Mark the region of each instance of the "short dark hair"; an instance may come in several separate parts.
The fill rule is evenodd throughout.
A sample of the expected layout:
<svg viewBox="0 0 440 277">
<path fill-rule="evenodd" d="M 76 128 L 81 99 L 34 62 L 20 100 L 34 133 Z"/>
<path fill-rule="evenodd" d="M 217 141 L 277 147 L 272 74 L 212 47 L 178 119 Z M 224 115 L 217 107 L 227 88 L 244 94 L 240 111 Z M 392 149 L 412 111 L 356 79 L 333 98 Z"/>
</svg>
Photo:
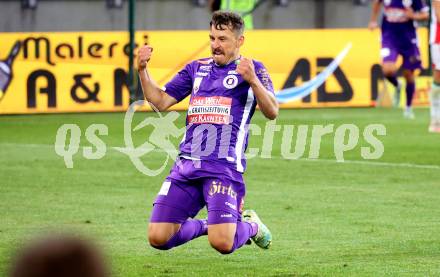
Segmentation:
<svg viewBox="0 0 440 277">
<path fill-rule="evenodd" d="M 227 11 L 217 11 L 213 13 L 211 22 L 210 23 L 210 27 L 214 26 L 216 30 L 225 30 L 227 26 L 228 27 L 233 31 L 239 34 L 243 34 L 244 28 L 244 22 L 242 18 L 239 14 L 233 12 Z"/>
</svg>

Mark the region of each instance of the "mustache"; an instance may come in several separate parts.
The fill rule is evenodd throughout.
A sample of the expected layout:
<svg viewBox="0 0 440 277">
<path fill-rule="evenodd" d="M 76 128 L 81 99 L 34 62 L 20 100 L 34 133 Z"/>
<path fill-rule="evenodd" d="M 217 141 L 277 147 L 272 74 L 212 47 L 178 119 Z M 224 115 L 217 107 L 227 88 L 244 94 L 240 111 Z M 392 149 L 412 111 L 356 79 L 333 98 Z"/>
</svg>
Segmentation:
<svg viewBox="0 0 440 277">
<path fill-rule="evenodd" d="M 212 54 L 224 54 L 223 50 L 219 49 L 211 49 Z"/>
</svg>

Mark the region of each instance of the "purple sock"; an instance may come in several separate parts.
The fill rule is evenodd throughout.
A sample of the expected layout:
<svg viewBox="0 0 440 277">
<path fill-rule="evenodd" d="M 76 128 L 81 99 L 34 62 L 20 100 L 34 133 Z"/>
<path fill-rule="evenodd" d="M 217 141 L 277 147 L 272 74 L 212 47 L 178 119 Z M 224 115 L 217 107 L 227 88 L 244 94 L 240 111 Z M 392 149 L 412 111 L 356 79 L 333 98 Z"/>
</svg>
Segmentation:
<svg viewBox="0 0 440 277">
<path fill-rule="evenodd" d="M 207 234 L 207 220 L 189 219 L 182 224 L 178 232 L 172 236 L 166 244 L 161 246 L 154 247 L 161 250 L 168 250 L 174 247 L 176 247 L 196 238 Z"/>
<path fill-rule="evenodd" d="M 406 87 L 406 94 L 407 98 L 406 105 L 407 107 L 411 107 L 414 94 L 415 90 L 415 83 L 413 83 L 407 82 Z"/>
<path fill-rule="evenodd" d="M 228 252 L 223 254 L 229 254 L 233 252 L 243 246 L 251 237 L 255 236 L 258 230 L 258 226 L 254 223 L 242 222 L 237 222 L 237 227 L 233 245 L 232 250 Z"/>
<path fill-rule="evenodd" d="M 398 85 L 398 81 L 396 76 L 394 75 L 392 76 L 386 76 L 386 79 L 395 87 L 399 86 Z"/>
</svg>

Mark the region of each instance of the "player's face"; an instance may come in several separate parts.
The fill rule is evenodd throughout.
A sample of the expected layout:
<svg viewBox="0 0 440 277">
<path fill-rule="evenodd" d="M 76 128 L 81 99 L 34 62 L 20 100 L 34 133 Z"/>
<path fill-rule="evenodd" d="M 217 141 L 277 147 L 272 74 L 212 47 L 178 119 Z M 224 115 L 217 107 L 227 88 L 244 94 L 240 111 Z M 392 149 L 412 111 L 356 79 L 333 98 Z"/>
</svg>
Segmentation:
<svg viewBox="0 0 440 277">
<path fill-rule="evenodd" d="M 244 39 L 243 35 L 238 35 L 228 27 L 224 28 L 224 30 L 218 30 L 213 26 L 211 26 L 210 36 L 211 46 L 211 50 L 214 61 L 219 65 L 223 65 L 227 64 L 235 59 L 239 58 L 239 49 L 243 43 Z"/>
</svg>

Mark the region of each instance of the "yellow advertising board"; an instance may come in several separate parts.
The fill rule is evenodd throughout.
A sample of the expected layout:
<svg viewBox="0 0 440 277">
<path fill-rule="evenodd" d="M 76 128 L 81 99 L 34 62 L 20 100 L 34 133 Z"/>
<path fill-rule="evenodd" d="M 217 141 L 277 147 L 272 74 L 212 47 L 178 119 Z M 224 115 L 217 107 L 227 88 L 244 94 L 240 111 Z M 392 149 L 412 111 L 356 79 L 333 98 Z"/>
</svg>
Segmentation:
<svg viewBox="0 0 440 277">
<path fill-rule="evenodd" d="M 124 32 L 65 32 L 63 33 L 0 33 L 0 114 L 74 112 L 125 111 L 129 104 L 129 94 L 127 86 L 128 50 L 128 34 Z M 276 90 L 298 87 L 303 83 L 314 78 L 331 65 L 334 60 L 344 49 L 348 50 L 325 81 L 309 95 L 301 99 L 283 103 L 281 107 L 348 107 L 371 106 L 379 90 L 380 70 L 379 64 L 380 36 L 379 31 L 373 32 L 363 29 L 338 29 L 336 30 L 262 30 L 248 31 L 245 35 L 245 43 L 241 51 L 243 55 L 263 62 L 269 71 Z M 149 66 L 152 75 L 160 85 L 164 85 L 187 63 L 195 59 L 211 56 L 208 31 L 138 31 L 136 37 L 136 45 L 151 44 L 154 48 L 153 56 Z M 424 68 L 428 67 L 426 30 L 419 31 Z M 173 107 L 179 110 L 186 109 L 188 103 L 187 99 Z M 419 86 L 420 91 L 426 91 L 428 82 L 423 81 Z M 426 102 L 422 95 L 422 100 L 416 98 L 416 102 Z M 138 88 L 138 98 L 142 93 Z"/>
</svg>

